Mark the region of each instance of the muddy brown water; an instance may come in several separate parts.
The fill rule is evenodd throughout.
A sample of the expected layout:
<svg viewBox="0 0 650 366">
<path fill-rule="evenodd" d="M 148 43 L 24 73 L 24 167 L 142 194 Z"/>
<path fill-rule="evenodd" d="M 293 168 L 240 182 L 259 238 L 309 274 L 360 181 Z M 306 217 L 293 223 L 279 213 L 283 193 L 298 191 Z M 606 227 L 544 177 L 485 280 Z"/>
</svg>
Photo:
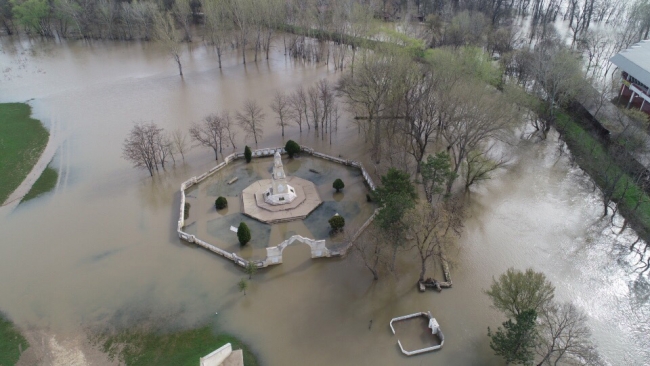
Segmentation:
<svg viewBox="0 0 650 366">
<path fill-rule="evenodd" d="M 284 264 L 257 273 L 246 296 L 237 291 L 237 281 L 245 275 L 229 262 L 202 249 L 180 242 L 175 233 L 181 182 L 214 166 L 212 151 L 197 148 L 165 173 L 150 179 L 145 171 L 137 171 L 121 158 L 121 143 L 134 121 L 155 121 L 165 128 L 184 128 L 208 114 L 227 108 L 233 111 L 247 98 L 257 99 L 266 108 L 267 122 L 260 148 L 278 146 L 284 141 L 267 106 L 275 89 L 288 90 L 326 78 L 334 82 L 339 75 L 324 65 L 300 64 L 286 58 L 277 47 L 270 60 L 244 66 L 232 54 L 224 60 L 224 70 L 218 70 L 214 52 L 198 45 L 183 55 L 185 78 L 178 77 L 174 63 L 154 45 L 137 43 L 83 42 L 62 43 L 0 38 L 0 102 L 30 101 L 35 115 L 49 127 L 55 119 L 65 139 L 52 163 L 61 175 L 53 192 L 22 205 L 0 218 L 0 307 L 23 329 L 42 329 L 63 339 L 85 336 L 87 326 L 121 318 L 145 310 L 153 314 L 179 309 L 176 321 L 188 324 L 210 320 L 249 343 L 264 365 L 419 365 L 502 365 L 489 348 L 487 326 L 496 327 L 503 319 L 482 292 L 493 278 L 511 266 L 544 271 L 556 286 L 557 299 L 573 301 L 588 314 L 595 340 L 606 360 L 615 365 L 643 364 L 648 358 L 648 283 L 632 271 L 632 257 L 623 248 L 635 236 L 629 232 L 616 236 L 607 222 L 600 220 L 599 197 L 583 175 L 557 154 L 556 136 L 537 144 L 521 141 L 512 149 L 517 161 L 479 188 L 469 198 L 469 214 L 459 246 L 448 255 L 456 264 L 452 270 L 454 287 L 441 293 L 418 294 L 414 285 L 419 268 L 408 255 L 399 260 L 397 277 L 386 276 L 376 283 L 362 265 L 350 258 L 310 260 L 308 246 L 292 246 L 284 251 Z M 446 337 L 442 351 L 410 358 L 401 355 L 387 322 L 393 317 L 428 310 L 436 317 Z M 363 159 L 366 150 L 354 127 L 342 119 L 332 145 L 290 126 L 285 136 L 333 155 Z M 241 132 L 238 147 L 244 146 Z"/>
</svg>

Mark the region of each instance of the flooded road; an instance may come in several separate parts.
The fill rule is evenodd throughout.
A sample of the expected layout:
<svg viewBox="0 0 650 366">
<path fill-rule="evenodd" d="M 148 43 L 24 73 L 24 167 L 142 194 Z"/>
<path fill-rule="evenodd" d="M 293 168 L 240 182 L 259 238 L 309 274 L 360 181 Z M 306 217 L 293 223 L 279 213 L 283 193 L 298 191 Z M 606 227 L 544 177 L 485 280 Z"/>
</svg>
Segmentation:
<svg viewBox="0 0 650 366">
<path fill-rule="evenodd" d="M 121 145 L 134 121 L 154 121 L 167 130 L 187 127 L 210 113 L 239 108 L 248 97 L 265 106 L 267 121 L 260 148 L 284 144 L 268 105 L 275 90 L 292 91 L 300 85 L 308 86 L 325 77 L 334 82 L 339 75 L 325 65 L 301 64 L 284 57 L 281 49 L 274 50 L 271 60 L 245 66 L 234 55 L 224 60 L 224 70 L 218 70 L 215 52 L 198 45 L 183 56 L 185 78 L 178 77 L 174 62 L 152 44 L 99 42 L 63 44 L 17 41 L 0 37 L 0 102 L 30 101 L 35 115 L 50 128 L 55 120 L 64 139 L 52 164 L 60 174 L 55 191 L 22 205 L 0 221 L 0 307 L 23 329 L 43 329 L 64 339 L 84 334 L 89 327 L 143 312 L 177 315 L 174 322 L 187 325 L 209 321 L 247 341 L 265 365 L 309 364 L 314 365 L 502 365 L 489 348 L 487 329 L 505 321 L 482 292 L 493 278 L 512 266 L 544 271 L 556 287 L 556 298 L 573 301 L 588 314 L 596 343 L 607 361 L 616 365 L 640 365 L 648 359 L 648 299 L 650 292 L 647 280 L 635 274 L 625 247 L 634 237 L 630 232 L 616 237 L 607 221 L 600 220 L 600 201 L 589 180 L 557 153 L 556 135 L 537 145 L 523 140 L 512 149 L 517 161 L 469 196 L 469 214 L 461 241 L 452 253 L 454 289 L 419 295 L 414 286 L 418 273 L 407 255 L 399 264 L 397 277 L 386 276 L 376 283 L 368 271 L 352 258 L 310 260 L 308 246 L 292 246 L 284 251 L 284 264 L 256 273 L 245 296 L 237 290 L 237 283 L 245 274 L 228 261 L 179 240 L 175 233 L 181 182 L 214 166 L 213 151 L 197 148 L 165 173 L 151 179 L 145 171 L 137 171 L 121 158 Z M 393 317 L 429 309 L 438 320 L 446 338 L 442 351 L 411 358 L 402 356 L 387 323 Z M 343 118 L 331 145 L 291 126 L 284 136 L 326 153 L 364 160 L 365 156 L 356 128 Z M 240 131 L 238 148 L 245 145 Z"/>
</svg>

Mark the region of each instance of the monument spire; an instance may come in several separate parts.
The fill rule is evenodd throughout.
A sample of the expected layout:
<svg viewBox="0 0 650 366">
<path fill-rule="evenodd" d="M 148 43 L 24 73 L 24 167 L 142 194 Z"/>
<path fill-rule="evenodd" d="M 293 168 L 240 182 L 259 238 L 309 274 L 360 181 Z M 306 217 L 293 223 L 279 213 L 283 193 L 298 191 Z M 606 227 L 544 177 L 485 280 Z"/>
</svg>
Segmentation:
<svg viewBox="0 0 650 366">
<path fill-rule="evenodd" d="M 275 151 L 272 178 L 272 183 L 264 196 L 265 202 L 274 205 L 278 205 L 290 203 L 292 201 L 296 198 L 296 194 L 294 188 L 287 184 L 287 178 L 284 171 L 281 156 L 279 151 Z"/>
</svg>

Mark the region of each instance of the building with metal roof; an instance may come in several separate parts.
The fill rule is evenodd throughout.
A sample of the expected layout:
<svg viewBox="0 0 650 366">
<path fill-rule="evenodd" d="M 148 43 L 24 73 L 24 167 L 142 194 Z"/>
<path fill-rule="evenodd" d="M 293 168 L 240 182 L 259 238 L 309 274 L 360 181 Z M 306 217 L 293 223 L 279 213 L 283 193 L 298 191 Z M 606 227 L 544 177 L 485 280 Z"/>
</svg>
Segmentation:
<svg viewBox="0 0 650 366">
<path fill-rule="evenodd" d="M 650 93 L 649 89 L 650 81 L 650 40 L 644 40 L 627 49 L 620 52 L 609 60 L 621 70 L 621 76 L 624 81 L 619 94 L 619 98 L 624 98 L 628 100 L 627 107 L 638 106 L 640 110 L 650 114 Z"/>
</svg>

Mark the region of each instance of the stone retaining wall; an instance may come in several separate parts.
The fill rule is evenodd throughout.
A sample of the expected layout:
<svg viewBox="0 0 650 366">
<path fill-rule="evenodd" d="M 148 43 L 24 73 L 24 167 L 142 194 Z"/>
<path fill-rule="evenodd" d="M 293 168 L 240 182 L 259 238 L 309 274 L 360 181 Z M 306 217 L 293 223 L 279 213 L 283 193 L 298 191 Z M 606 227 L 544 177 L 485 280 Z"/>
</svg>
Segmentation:
<svg viewBox="0 0 650 366">
<path fill-rule="evenodd" d="M 181 197 L 179 217 L 177 228 L 177 233 L 180 239 L 196 244 L 208 250 L 232 261 L 241 267 L 245 267 L 250 263 L 236 254 L 219 248 L 183 231 L 185 224 L 185 205 L 186 201 L 185 190 L 197 184 L 211 176 L 235 160 L 244 158 L 244 153 L 234 153 L 225 157 L 223 161 L 203 174 L 189 179 L 181 184 Z M 297 241 L 307 244 L 312 248 L 312 258 L 339 256 L 345 255 L 353 242 L 372 221 L 377 213 L 377 209 L 373 214 L 357 231 L 344 249 L 337 251 L 332 251 L 327 248 L 324 240 L 317 240 L 295 235 L 276 246 L 267 248 L 267 258 L 261 261 L 252 261 L 259 268 L 282 263 L 282 252 L 286 246 L 290 245 Z M 302 151 L 319 158 L 360 169 L 364 180 L 371 190 L 375 189 L 374 182 L 361 163 L 356 161 L 347 160 L 316 152 L 312 148 L 301 146 Z M 273 156 L 278 149 L 282 155 L 287 152 L 281 147 L 274 148 L 260 149 L 252 151 L 252 158 Z"/>
</svg>

